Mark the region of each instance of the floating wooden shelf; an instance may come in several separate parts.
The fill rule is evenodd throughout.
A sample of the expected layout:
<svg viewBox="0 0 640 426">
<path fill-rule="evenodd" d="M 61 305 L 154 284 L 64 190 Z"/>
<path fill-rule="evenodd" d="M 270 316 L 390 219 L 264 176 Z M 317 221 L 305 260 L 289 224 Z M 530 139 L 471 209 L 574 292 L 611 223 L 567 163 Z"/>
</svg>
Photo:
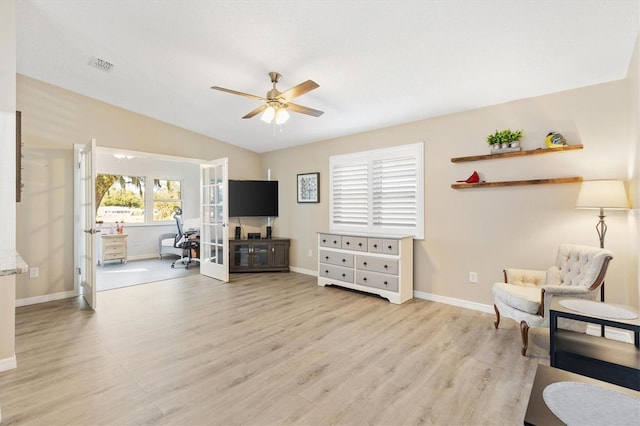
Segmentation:
<svg viewBox="0 0 640 426">
<path fill-rule="evenodd" d="M 581 177 L 568 177 L 564 178 L 534 179 L 526 180 L 491 182 L 467 183 L 457 183 L 450 185 L 454 189 L 462 189 L 483 188 L 492 187 L 515 186 L 535 185 L 546 184 L 560 184 L 581 182 L 584 179 Z"/>
<path fill-rule="evenodd" d="M 583 144 L 578 145 L 571 145 L 555 148 L 540 148 L 533 150 L 511 152 L 491 154 L 460 157 L 451 158 L 451 162 L 455 163 L 462 162 L 466 162 L 504 158 L 526 156 L 567 151 L 583 149 Z"/>
</svg>

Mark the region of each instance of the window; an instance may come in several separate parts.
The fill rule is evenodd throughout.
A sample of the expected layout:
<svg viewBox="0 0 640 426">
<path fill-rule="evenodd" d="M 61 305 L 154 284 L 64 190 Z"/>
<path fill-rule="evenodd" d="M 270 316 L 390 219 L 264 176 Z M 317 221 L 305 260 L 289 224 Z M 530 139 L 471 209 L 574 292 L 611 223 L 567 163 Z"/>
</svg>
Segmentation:
<svg viewBox="0 0 640 426">
<path fill-rule="evenodd" d="M 332 230 L 345 231 L 379 233 L 395 235 L 411 235 L 419 239 L 424 238 L 423 173 L 423 143 L 330 157 L 330 221 Z"/>
<path fill-rule="evenodd" d="M 182 202 L 181 181 L 177 180 L 159 179 L 154 179 L 153 196 L 153 221 L 162 221 L 173 220 L 174 215 L 177 210 L 182 208 Z"/>
<path fill-rule="evenodd" d="M 145 223 L 144 211 L 144 202 L 145 178 L 132 176 L 101 174 L 96 175 L 96 204 L 97 208 L 96 217 L 96 222 L 111 223 L 119 222 L 130 223 Z"/>
</svg>

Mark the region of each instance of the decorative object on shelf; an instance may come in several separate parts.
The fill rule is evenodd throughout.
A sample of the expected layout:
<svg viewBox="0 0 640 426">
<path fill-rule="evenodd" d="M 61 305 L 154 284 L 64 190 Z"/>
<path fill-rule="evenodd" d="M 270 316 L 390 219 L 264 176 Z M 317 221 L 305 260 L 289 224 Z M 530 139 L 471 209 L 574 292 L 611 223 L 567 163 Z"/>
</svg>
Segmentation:
<svg viewBox="0 0 640 426">
<path fill-rule="evenodd" d="M 314 173 L 298 174 L 297 177 L 297 203 L 319 203 L 319 171 Z"/>
<path fill-rule="evenodd" d="M 475 183 L 476 183 L 480 182 L 480 178 L 478 172 L 476 171 L 474 171 L 470 177 L 465 180 L 457 180 L 456 182 Z"/>
<path fill-rule="evenodd" d="M 487 143 L 491 149 L 491 153 L 499 153 L 520 151 L 520 144 L 519 142 L 523 135 L 523 130 L 512 131 L 511 129 L 505 129 L 501 131 L 496 130 L 496 132 L 488 136 L 487 137 Z"/>
<path fill-rule="evenodd" d="M 557 148 L 562 147 L 567 145 L 566 139 L 558 132 L 554 131 L 550 131 L 545 138 L 545 143 L 548 148 Z"/>
<path fill-rule="evenodd" d="M 620 180 L 591 180 L 582 182 L 576 203 L 576 208 L 583 209 L 599 209 L 599 220 L 596 226 L 597 233 L 599 238 L 600 248 L 604 248 L 605 237 L 607 229 L 605 218 L 604 209 L 627 210 L 630 208 L 623 182 Z M 605 286 L 603 281 L 600 291 L 600 301 L 605 302 Z M 601 333 L 604 337 L 604 327 L 601 327 Z"/>
</svg>

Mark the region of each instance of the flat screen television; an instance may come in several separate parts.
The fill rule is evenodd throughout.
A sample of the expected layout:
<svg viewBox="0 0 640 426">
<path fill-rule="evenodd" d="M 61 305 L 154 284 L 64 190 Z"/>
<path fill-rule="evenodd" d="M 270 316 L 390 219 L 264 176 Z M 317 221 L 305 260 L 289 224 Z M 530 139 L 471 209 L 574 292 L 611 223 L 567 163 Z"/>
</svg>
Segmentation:
<svg viewBox="0 0 640 426">
<path fill-rule="evenodd" d="M 274 217 L 278 216 L 278 181 L 246 180 L 228 180 L 228 201 L 229 217 Z"/>
</svg>

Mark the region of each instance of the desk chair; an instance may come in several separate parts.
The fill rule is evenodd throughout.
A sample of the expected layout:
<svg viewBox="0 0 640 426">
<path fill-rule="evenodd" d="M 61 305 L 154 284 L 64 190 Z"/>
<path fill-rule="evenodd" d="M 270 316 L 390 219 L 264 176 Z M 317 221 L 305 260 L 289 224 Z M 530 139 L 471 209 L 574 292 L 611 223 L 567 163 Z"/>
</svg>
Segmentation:
<svg viewBox="0 0 640 426">
<path fill-rule="evenodd" d="M 181 258 L 172 263 L 170 267 L 174 268 L 177 263 L 184 264 L 187 270 L 191 264 L 196 262 L 200 262 L 200 258 L 193 258 L 192 255 L 193 251 L 199 252 L 200 243 L 198 231 L 184 231 L 182 219 L 182 210 L 178 208 L 174 216 L 176 223 L 178 232 L 175 236 L 174 241 L 174 247 L 177 248 L 182 249 L 182 253 Z"/>
</svg>

